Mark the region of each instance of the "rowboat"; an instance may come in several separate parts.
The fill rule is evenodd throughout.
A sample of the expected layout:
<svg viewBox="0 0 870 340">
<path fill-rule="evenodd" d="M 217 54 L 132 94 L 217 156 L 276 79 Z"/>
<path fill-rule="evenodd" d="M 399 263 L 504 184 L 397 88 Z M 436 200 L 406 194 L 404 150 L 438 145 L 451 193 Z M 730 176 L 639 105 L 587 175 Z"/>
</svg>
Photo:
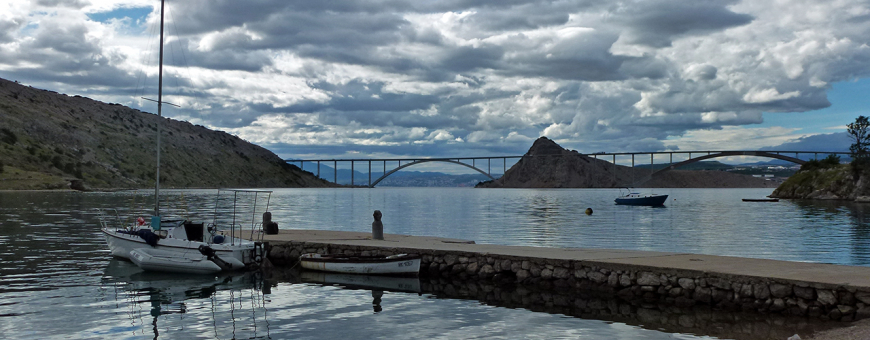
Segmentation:
<svg viewBox="0 0 870 340">
<path fill-rule="evenodd" d="M 421 259 L 420 255 L 410 254 L 401 254 L 386 256 L 363 256 L 333 255 L 310 253 L 300 255 L 300 263 L 302 267 L 306 269 L 330 272 L 352 274 L 389 275 L 418 275 L 420 269 Z"/>
</svg>

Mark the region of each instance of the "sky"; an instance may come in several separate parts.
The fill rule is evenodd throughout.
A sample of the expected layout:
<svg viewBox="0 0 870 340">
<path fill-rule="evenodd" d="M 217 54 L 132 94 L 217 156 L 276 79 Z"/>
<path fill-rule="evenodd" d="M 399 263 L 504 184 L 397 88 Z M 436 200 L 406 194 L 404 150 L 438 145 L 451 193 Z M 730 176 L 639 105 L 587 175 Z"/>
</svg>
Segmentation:
<svg viewBox="0 0 870 340">
<path fill-rule="evenodd" d="M 581 153 L 683 150 L 740 150 L 761 149 L 844 150 L 850 144 L 844 128 L 870 105 L 870 2 L 848 0 L 700 1 L 666 0 L 624 1 L 449 0 L 311 1 L 172 0 L 167 2 L 164 100 L 181 107 L 164 106 L 163 115 L 230 133 L 266 148 L 286 159 L 441 157 L 521 155 L 542 135 Z M 140 98 L 156 98 L 158 0 L 31 0 L 0 3 L 0 77 L 31 86 L 156 112 L 156 104 Z"/>
</svg>

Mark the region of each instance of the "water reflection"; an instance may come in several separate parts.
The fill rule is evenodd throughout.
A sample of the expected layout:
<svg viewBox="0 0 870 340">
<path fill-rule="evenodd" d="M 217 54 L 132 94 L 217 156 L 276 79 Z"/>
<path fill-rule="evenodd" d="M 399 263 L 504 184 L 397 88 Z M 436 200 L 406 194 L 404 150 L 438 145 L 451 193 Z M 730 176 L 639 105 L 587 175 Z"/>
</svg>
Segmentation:
<svg viewBox="0 0 870 340">
<path fill-rule="evenodd" d="M 851 265 L 870 265 L 870 219 L 867 215 L 870 211 L 868 204 L 837 200 L 791 200 L 786 203 L 796 208 L 803 218 L 795 221 L 794 227 L 799 230 L 813 230 L 820 238 L 820 244 L 826 247 L 825 251 L 834 252 L 839 248 L 848 247 Z"/>
<path fill-rule="evenodd" d="M 347 289 L 362 290 L 371 290 L 373 311 L 378 313 L 383 311 L 382 300 L 385 291 L 390 292 L 413 293 L 421 293 L 421 288 L 420 279 L 416 277 L 397 277 L 353 274 L 341 274 L 312 271 L 301 271 L 298 275 L 298 282 L 309 283 L 313 283 L 325 286 L 335 286 Z M 296 275 L 294 271 L 292 275 Z"/>
<path fill-rule="evenodd" d="M 266 297 L 271 287 L 264 281 L 259 273 L 252 272 L 218 276 L 206 275 L 185 275 L 143 271 L 130 262 L 113 259 L 105 269 L 101 284 L 113 292 L 114 300 L 125 307 L 131 326 L 120 329 L 117 333 L 131 332 L 134 336 L 148 335 L 155 340 L 168 331 L 175 338 L 199 338 L 203 333 L 215 338 L 269 338 L 269 323 L 267 319 Z"/>
<path fill-rule="evenodd" d="M 705 306 L 679 307 L 672 304 L 662 304 L 655 302 L 625 300 L 611 293 L 591 291 L 582 291 L 549 286 L 526 285 L 504 282 L 468 281 L 427 277 L 415 278 L 402 278 L 356 275 L 343 275 L 293 269 L 281 270 L 277 280 L 294 284 L 306 283 L 352 290 L 371 290 L 371 303 L 375 314 L 390 309 L 382 303 L 385 295 L 413 292 L 426 298 L 472 300 L 488 306 L 527 310 L 540 313 L 557 314 L 579 319 L 613 322 L 645 329 L 677 334 L 751 340 L 785 339 L 795 334 L 805 338 L 818 331 L 843 326 L 843 323 L 822 321 L 814 318 L 764 314 L 734 310 L 720 310 Z M 361 305 L 370 303 L 368 299 L 360 299 L 357 303 Z"/>
</svg>

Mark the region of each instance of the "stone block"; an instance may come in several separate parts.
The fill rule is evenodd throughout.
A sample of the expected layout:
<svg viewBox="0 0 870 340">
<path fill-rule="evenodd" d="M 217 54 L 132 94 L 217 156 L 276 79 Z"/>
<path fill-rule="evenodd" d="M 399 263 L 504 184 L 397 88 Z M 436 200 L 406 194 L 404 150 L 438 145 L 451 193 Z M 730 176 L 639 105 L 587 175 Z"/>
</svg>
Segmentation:
<svg viewBox="0 0 870 340">
<path fill-rule="evenodd" d="M 708 282 L 712 287 L 723 290 L 731 290 L 731 282 L 727 280 L 720 278 L 711 278 L 707 280 L 709 281 Z"/>
<path fill-rule="evenodd" d="M 554 269 L 553 273 L 553 277 L 557 279 L 567 279 L 570 277 L 570 273 L 568 269 L 563 267 L 558 267 Z"/>
<path fill-rule="evenodd" d="M 712 300 L 716 302 L 725 301 L 730 301 L 732 298 L 733 294 L 731 291 L 713 288 L 711 294 Z"/>
<path fill-rule="evenodd" d="M 658 286 L 661 283 L 659 275 L 653 273 L 647 272 L 640 272 L 637 279 L 637 284 L 640 285 Z"/>
<path fill-rule="evenodd" d="M 870 305 L 870 292 L 866 292 L 860 291 L 855 293 L 855 298 L 862 302 L 862 303 Z"/>
<path fill-rule="evenodd" d="M 540 271 L 540 277 L 543 279 L 548 280 L 552 278 L 553 271 L 549 268 L 545 268 Z"/>
<path fill-rule="evenodd" d="M 629 275 L 627 274 L 621 274 L 619 278 L 619 284 L 624 287 L 632 286 L 631 285 L 631 280 Z"/>
<path fill-rule="evenodd" d="M 529 270 L 531 268 L 532 264 L 530 261 L 526 260 L 525 260 L 521 262 L 521 268 L 525 270 Z"/>
<path fill-rule="evenodd" d="M 712 295 L 711 294 L 712 292 L 710 288 L 703 287 L 699 287 L 694 290 L 693 297 L 694 300 L 704 303 L 710 303 L 712 299 Z"/>
<path fill-rule="evenodd" d="M 530 274 L 534 277 L 540 277 L 541 272 L 541 268 L 540 267 L 536 265 L 532 265 L 529 269 Z"/>
<path fill-rule="evenodd" d="M 615 272 L 611 272 L 609 276 L 608 277 L 608 285 L 612 287 L 618 287 L 619 281 L 619 274 Z"/>
<path fill-rule="evenodd" d="M 815 293 L 814 295 L 815 290 L 813 288 L 807 287 L 802 287 L 796 286 L 793 288 L 793 292 L 795 296 L 802 299 L 807 301 L 811 301 L 815 300 Z"/>
<path fill-rule="evenodd" d="M 847 291 L 839 291 L 837 295 L 838 295 L 838 301 L 840 304 L 847 305 L 854 305 L 856 302 L 855 294 L 851 292 Z"/>
<path fill-rule="evenodd" d="M 856 309 L 855 307 L 847 305 L 838 305 L 837 308 L 842 314 L 843 315 L 850 315 L 854 313 L 855 313 Z"/>
<path fill-rule="evenodd" d="M 753 290 L 753 286 L 750 284 L 742 284 L 739 293 L 741 297 L 754 298 Z"/>
<path fill-rule="evenodd" d="M 478 268 L 478 263 L 476 262 L 471 262 L 470 264 L 469 262 L 465 270 L 467 274 L 472 275 L 477 274 Z"/>
<path fill-rule="evenodd" d="M 753 296 L 757 299 L 766 299 L 770 297 L 770 290 L 767 284 L 762 283 L 758 283 L 753 285 Z"/>
<path fill-rule="evenodd" d="M 774 299 L 770 307 L 770 311 L 774 312 L 778 312 L 786 309 L 786 305 L 784 300 L 781 298 L 778 298 Z"/>
<path fill-rule="evenodd" d="M 792 295 L 792 286 L 790 285 L 781 284 L 777 283 L 772 283 L 769 287 L 771 295 L 777 298 L 784 298 L 788 296 Z"/>
<path fill-rule="evenodd" d="M 603 283 L 607 281 L 607 276 L 599 272 L 589 272 L 588 274 L 587 272 L 587 277 L 592 281 L 599 284 Z"/>
<path fill-rule="evenodd" d="M 457 255 L 447 254 L 443 256 L 444 262 L 444 263 L 450 266 L 451 266 L 457 263 L 458 257 Z"/>
<path fill-rule="evenodd" d="M 581 269 L 583 268 L 579 269 L 575 269 L 574 272 L 574 277 L 579 280 L 580 279 L 588 278 L 587 277 L 587 273 L 586 269 Z"/>
<path fill-rule="evenodd" d="M 832 306 L 837 304 L 837 298 L 833 291 L 829 290 L 820 289 L 816 290 L 817 297 L 817 301 L 821 304 L 825 306 Z"/>
<path fill-rule="evenodd" d="M 529 270 L 521 269 L 516 273 L 517 282 L 522 282 L 529 278 L 530 276 Z"/>
<path fill-rule="evenodd" d="M 500 270 L 511 270 L 515 272 L 517 272 L 512 269 L 512 263 L 511 261 L 506 259 L 507 260 L 504 260 L 500 261 Z"/>
<path fill-rule="evenodd" d="M 695 285 L 694 280 L 690 278 L 681 278 L 677 281 L 681 288 L 689 290 L 694 290 L 696 286 Z"/>
</svg>

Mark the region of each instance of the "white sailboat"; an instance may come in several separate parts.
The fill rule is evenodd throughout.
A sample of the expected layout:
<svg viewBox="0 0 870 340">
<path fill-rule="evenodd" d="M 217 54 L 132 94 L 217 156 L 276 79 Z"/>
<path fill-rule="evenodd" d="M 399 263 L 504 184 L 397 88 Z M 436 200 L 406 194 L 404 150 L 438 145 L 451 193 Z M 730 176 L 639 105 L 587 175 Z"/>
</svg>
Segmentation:
<svg viewBox="0 0 870 340">
<path fill-rule="evenodd" d="M 115 220 L 100 210 L 101 231 L 105 235 L 108 246 L 113 256 L 129 260 L 137 254 L 137 261 L 152 261 L 139 267 L 151 270 L 179 271 L 178 267 L 188 262 L 192 269 L 202 263 L 203 259 L 216 263 L 223 269 L 240 269 L 262 258 L 262 249 L 259 242 L 254 242 L 254 230 L 260 229 L 252 220 L 250 240 L 241 238 L 241 226 L 236 224 L 236 198 L 240 193 L 254 195 L 253 214 L 257 209 L 257 197 L 261 195 L 266 196 L 266 206 L 261 212 L 267 211 L 271 191 L 253 190 L 222 189 L 217 192 L 220 199 L 221 191 L 229 191 L 234 195 L 229 234 L 219 226 L 217 216 L 212 223 L 195 223 L 181 219 L 171 220 L 164 219 L 160 213 L 160 173 L 161 125 L 162 119 L 157 119 L 157 145 L 154 214 L 149 222 L 140 217 L 136 223 L 125 225 L 116 213 Z M 159 63 L 157 111 L 158 117 L 162 117 L 163 49 L 164 34 L 163 30 L 164 0 L 161 5 Z M 130 254 L 137 249 L 156 249 L 160 256 L 143 257 L 143 254 L 156 253 L 148 251 L 140 251 L 136 254 Z M 170 265 L 161 266 L 159 261 L 168 259 Z M 219 213 L 216 205 L 215 216 Z M 178 254 L 173 259 L 171 254 Z"/>
</svg>

